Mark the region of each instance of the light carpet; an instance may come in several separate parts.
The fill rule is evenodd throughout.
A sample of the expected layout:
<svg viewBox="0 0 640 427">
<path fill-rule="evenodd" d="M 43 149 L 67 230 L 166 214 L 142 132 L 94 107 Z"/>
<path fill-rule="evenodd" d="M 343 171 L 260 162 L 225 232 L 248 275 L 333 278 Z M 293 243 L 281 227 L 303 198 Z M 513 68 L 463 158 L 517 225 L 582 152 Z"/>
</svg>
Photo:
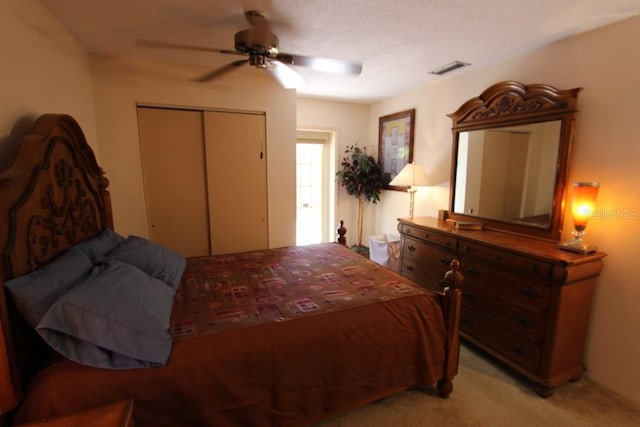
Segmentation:
<svg viewBox="0 0 640 427">
<path fill-rule="evenodd" d="M 315 427 L 390 427 L 451 426 L 462 427 L 493 426 L 598 427 L 602 426 L 621 427 L 636 427 L 640 425 L 640 407 L 601 387 L 585 378 L 565 384 L 557 389 L 551 397 L 543 399 L 535 393 L 528 382 L 509 370 L 489 360 L 486 356 L 467 345 L 462 345 L 459 372 L 453 382 L 455 388 L 448 399 L 439 398 L 435 390 L 421 391 L 407 391 L 357 409 L 321 423 Z"/>
</svg>

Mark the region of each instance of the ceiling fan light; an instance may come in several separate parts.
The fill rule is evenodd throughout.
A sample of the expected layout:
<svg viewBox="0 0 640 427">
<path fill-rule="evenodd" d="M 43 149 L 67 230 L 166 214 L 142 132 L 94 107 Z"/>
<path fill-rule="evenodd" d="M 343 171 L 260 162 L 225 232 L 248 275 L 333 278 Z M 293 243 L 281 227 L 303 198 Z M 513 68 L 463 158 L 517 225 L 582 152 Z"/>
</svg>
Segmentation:
<svg viewBox="0 0 640 427">
<path fill-rule="evenodd" d="M 328 58 L 315 57 L 311 59 L 310 64 L 311 68 L 322 72 L 336 74 L 343 74 L 349 71 L 344 62 Z"/>
<path fill-rule="evenodd" d="M 285 89 L 294 89 L 301 88 L 304 84 L 304 80 L 302 76 L 294 70 L 286 65 L 278 61 L 271 62 L 272 67 L 268 68 L 268 69 L 280 83 Z"/>
</svg>

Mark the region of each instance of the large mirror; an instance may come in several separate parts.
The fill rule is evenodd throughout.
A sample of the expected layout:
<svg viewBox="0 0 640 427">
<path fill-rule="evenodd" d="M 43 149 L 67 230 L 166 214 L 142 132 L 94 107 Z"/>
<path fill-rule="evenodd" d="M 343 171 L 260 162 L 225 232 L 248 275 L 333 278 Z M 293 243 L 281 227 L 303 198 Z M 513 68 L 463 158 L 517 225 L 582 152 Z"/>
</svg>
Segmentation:
<svg viewBox="0 0 640 427">
<path fill-rule="evenodd" d="M 573 137 L 578 92 L 582 89 L 561 90 L 545 85 L 525 85 L 515 82 L 501 82 L 485 90 L 479 97 L 471 99 L 450 115 L 453 121 L 453 151 L 451 180 L 450 217 L 454 219 L 479 222 L 490 228 L 532 235 L 553 240 L 559 240 L 563 221 L 563 203 L 569 168 L 569 158 Z"/>
</svg>

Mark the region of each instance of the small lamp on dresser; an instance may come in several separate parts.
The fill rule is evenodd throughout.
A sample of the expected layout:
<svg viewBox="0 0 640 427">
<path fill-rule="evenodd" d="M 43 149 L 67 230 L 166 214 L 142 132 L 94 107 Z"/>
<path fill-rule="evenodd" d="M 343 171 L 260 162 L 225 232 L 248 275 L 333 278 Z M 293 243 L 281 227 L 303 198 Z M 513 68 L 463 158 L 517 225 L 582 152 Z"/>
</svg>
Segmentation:
<svg viewBox="0 0 640 427">
<path fill-rule="evenodd" d="M 590 253 L 596 251 L 596 247 L 588 244 L 583 239 L 588 221 L 593 215 L 596 200 L 600 184 L 596 182 L 575 182 L 573 185 L 573 192 L 571 204 L 571 212 L 575 230 L 573 231 L 574 239 L 559 244 L 560 248 L 566 250 L 583 254 Z"/>
<path fill-rule="evenodd" d="M 393 179 L 389 184 L 391 186 L 407 186 L 410 197 L 410 217 L 413 218 L 415 192 L 417 191 L 416 186 L 425 186 L 430 185 L 430 181 L 426 173 L 423 168 L 413 162 L 411 162 L 404 166 L 404 167 Z"/>
</svg>

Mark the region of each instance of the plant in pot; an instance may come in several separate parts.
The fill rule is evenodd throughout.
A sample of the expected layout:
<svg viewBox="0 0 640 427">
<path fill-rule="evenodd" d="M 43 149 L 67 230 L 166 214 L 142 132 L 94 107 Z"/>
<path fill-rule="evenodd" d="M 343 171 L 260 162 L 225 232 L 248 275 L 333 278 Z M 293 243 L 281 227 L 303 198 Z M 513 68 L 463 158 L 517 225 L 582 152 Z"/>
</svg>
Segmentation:
<svg viewBox="0 0 640 427">
<path fill-rule="evenodd" d="M 358 198 L 358 210 L 356 226 L 356 245 L 352 248 L 361 253 L 366 251 L 362 244 L 362 240 L 365 204 L 371 203 L 376 204 L 380 199 L 381 190 L 387 186 L 389 182 L 389 178 L 383 174 L 383 171 L 381 166 L 374 157 L 366 153 L 366 148 L 362 148 L 355 146 L 349 146 L 345 151 L 345 156 L 340 163 L 341 169 L 336 173 L 337 179 L 341 186 L 345 188 L 348 194 Z"/>
</svg>

